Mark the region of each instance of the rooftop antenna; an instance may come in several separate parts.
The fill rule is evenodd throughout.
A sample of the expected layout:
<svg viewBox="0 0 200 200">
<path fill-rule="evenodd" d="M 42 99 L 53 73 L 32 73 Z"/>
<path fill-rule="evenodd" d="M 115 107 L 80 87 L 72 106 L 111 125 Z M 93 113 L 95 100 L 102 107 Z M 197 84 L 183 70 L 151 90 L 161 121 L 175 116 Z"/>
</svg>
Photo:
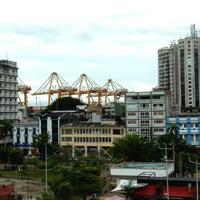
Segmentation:
<svg viewBox="0 0 200 200">
<path fill-rule="evenodd" d="M 196 27 L 195 29 L 195 24 L 192 24 L 191 27 L 191 37 L 195 38 L 197 36 Z"/>
</svg>

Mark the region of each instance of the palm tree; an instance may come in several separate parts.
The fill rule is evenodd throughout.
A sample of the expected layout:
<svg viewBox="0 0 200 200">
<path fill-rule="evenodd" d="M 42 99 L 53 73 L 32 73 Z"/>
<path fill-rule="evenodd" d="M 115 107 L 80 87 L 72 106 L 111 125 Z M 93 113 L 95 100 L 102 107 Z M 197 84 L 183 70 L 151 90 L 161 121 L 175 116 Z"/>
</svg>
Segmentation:
<svg viewBox="0 0 200 200">
<path fill-rule="evenodd" d="M 13 127 L 12 125 L 12 121 L 10 120 L 0 120 L 0 139 L 3 139 L 5 148 L 7 143 L 6 142 L 7 136 L 9 136 L 12 132 Z"/>
<path fill-rule="evenodd" d="M 175 126 L 177 125 L 171 124 L 169 128 L 168 126 L 167 132 L 171 137 L 172 141 L 175 145 L 179 143 L 178 132 L 178 128 Z"/>
<path fill-rule="evenodd" d="M 175 148 L 179 145 L 177 144 L 181 144 L 180 143 L 178 136 L 178 128 L 175 126 L 177 125 L 171 124 L 169 128 L 168 126 L 167 132 L 170 136 L 171 137 L 171 141 L 173 150 L 173 160 L 175 164 Z"/>
</svg>

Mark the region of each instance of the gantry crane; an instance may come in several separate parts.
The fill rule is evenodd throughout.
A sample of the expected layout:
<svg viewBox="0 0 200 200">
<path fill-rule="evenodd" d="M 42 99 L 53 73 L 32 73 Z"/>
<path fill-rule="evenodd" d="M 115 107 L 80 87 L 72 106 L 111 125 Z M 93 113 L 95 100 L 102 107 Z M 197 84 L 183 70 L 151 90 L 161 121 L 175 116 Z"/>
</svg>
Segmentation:
<svg viewBox="0 0 200 200">
<path fill-rule="evenodd" d="M 24 94 L 23 95 L 23 99 L 22 101 L 19 94 L 19 97 L 20 102 L 27 110 L 28 104 L 28 98 L 27 94 L 30 92 L 31 88 L 32 87 L 28 86 L 18 77 L 18 83 L 17 87 L 18 93 Z"/>
<path fill-rule="evenodd" d="M 36 92 L 31 95 L 48 95 L 48 106 L 49 104 L 50 106 L 52 98 L 51 100 L 52 95 L 57 94 L 57 98 L 61 98 L 63 96 L 74 96 L 81 100 L 83 95 L 87 96 L 87 104 L 93 106 L 98 105 L 102 105 L 103 103 L 107 103 L 108 99 L 110 101 L 109 97 L 113 97 L 115 103 L 119 97 L 123 95 L 127 92 L 127 90 L 115 82 L 110 79 L 107 82 L 103 87 L 100 86 L 89 77 L 85 74 L 81 74 L 79 78 L 74 82 L 72 86 L 71 86 L 60 76 L 55 72 L 53 72 L 49 77 Z M 104 102 L 103 98 L 105 98 Z"/>
<path fill-rule="evenodd" d="M 96 94 L 103 92 L 103 89 L 95 82 L 89 77 L 85 74 L 81 74 L 79 78 L 76 80 L 72 86 L 73 88 L 77 88 L 77 91 L 73 94 L 78 96 L 78 100 L 79 98 L 80 100 L 82 95 L 87 95 L 87 103 L 88 105 L 95 104 L 96 102 L 93 97 L 95 93 Z"/>
<path fill-rule="evenodd" d="M 57 97 L 58 99 L 65 95 L 69 95 L 73 94 L 76 90 L 76 89 L 72 87 L 60 76 L 55 72 L 53 72 L 37 91 L 32 94 L 33 95 L 48 95 L 48 104 L 49 106 L 52 102 L 52 95 L 57 94 Z"/>
<path fill-rule="evenodd" d="M 117 102 L 117 101 L 121 96 L 125 95 L 125 94 L 128 90 L 123 87 L 117 83 L 112 80 L 113 79 L 108 79 L 108 80 L 105 85 L 102 86 L 104 87 L 102 87 L 104 91 L 107 91 L 102 93 L 101 92 L 101 96 L 105 98 L 104 102 L 106 105 L 108 101 L 110 101 L 109 97 L 113 97 L 113 102 Z"/>
</svg>

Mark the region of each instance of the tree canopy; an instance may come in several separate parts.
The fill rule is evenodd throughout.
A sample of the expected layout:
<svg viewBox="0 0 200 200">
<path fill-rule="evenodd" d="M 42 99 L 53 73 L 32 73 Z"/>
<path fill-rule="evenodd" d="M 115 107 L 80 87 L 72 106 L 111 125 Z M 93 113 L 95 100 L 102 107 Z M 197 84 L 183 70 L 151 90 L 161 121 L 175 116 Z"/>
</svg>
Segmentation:
<svg viewBox="0 0 200 200">
<path fill-rule="evenodd" d="M 38 135 L 37 135 L 34 140 L 33 145 L 34 147 L 38 148 L 38 149 L 41 155 L 42 154 L 44 157 L 45 149 L 45 145 L 50 145 L 49 143 L 50 139 L 50 135 L 49 137 L 48 133 L 42 133 Z"/>
<path fill-rule="evenodd" d="M 63 97 L 59 99 L 58 99 L 55 101 L 49 106 L 48 106 L 47 110 L 49 111 L 58 110 L 75 110 L 77 105 L 84 105 L 84 103 L 78 99 L 77 98 L 69 97 Z"/>
<path fill-rule="evenodd" d="M 164 153 L 159 150 L 159 146 L 156 142 L 152 141 L 150 142 L 145 138 L 135 134 L 133 135 L 127 135 L 126 137 L 118 139 L 119 140 L 114 141 L 114 145 L 112 148 L 113 157 L 118 159 L 122 159 L 126 161 L 160 161 L 161 157 L 162 159 L 163 154 Z"/>
<path fill-rule="evenodd" d="M 85 163 L 80 165 L 76 165 L 68 167 L 55 169 L 56 171 L 56 176 L 49 180 L 49 185 L 51 190 L 56 198 L 57 199 L 62 200 L 66 200 L 71 199 L 71 195 L 74 194 L 80 194 L 80 195 L 96 193 L 101 193 L 101 191 L 105 183 L 100 175 L 100 169 L 97 168 L 99 167 L 94 166 L 90 166 L 90 164 Z"/>
<path fill-rule="evenodd" d="M 11 132 L 12 134 L 12 127 L 13 129 L 12 125 L 12 121 L 10 120 L 0 120 L 0 139 L 3 139 L 4 141 L 4 146 L 6 146 L 6 142 L 5 139 Z"/>
</svg>

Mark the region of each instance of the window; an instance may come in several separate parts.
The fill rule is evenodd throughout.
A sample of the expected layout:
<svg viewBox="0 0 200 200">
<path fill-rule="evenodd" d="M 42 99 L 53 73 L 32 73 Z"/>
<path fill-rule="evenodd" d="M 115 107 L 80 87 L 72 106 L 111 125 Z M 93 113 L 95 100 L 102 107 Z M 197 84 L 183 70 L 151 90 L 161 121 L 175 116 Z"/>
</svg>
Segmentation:
<svg viewBox="0 0 200 200">
<path fill-rule="evenodd" d="M 136 124 L 137 122 L 137 120 L 129 119 L 131 120 L 127 120 L 127 123 L 130 124 Z"/>
<path fill-rule="evenodd" d="M 36 128 L 33 128 L 33 135 L 36 135 Z"/>
<path fill-rule="evenodd" d="M 113 135 L 120 135 L 120 129 L 113 129 Z"/>
<path fill-rule="evenodd" d="M 149 118 L 149 112 L 141 112 L 140 115 L 141 118 Z"/>
<path fill-rule="evenodd" d="M 25 135 L 28 135 L 28 128 L 25 128 Z"/>
<path fill-rule="evenodd" d="M 16 140 L 17 144 L 20 144 L 20 136 L 17 136 L 17 142 Z"/>
<path fill-rule="evenodd" d="M 143 135 L 149 135 L 150 133 L 150 129 L 148 128 L 141 128 L 140 133 Z"/>
<path fill-rule="evenodd" d="M 136 112 L 127 112 L 127 115 L 130 116 L 136 116 Z"/>
<path fill-rule="evenodd" d="M 150 96 L 140 96 L 139 99 L 150 99 Z"/>
<path fill-rule="evenodd" d="M 163 120 L 154 120 L 154 124 L 162 124 L 163 122 Z"/>
<path fill-rule="evenodd" d="M 149 104 L 145 103 L 141 103 L 143 104 L 140 104 L 140 108 L 149 108 Z"/>
<path fill-rule="evenodd" d="M 65 134 L 72 134 L 72 129 L 65 129 Z"/>
<path fill-rule="evenodd" d="M 158 116 L 162 116 L 163 114 L 163 112 L 159 111 L 155 112 L 152 113 L 157 116 L 158 114 Z"/>
<path fill-rule="evenodd" d="M 141 126 L 149 126 L 149 120 L 141 120 L 140 123 Z"/>
<path fill-rule="evenodd" d="M 162 128 L 154 128 L 154 132 L 163 132 L 165 130 Z"/>
<path fill-rule="evenodd" d="M 72 137 L 64 137 L 64 141 L 67 142 L 72 142 Z"/>
<path fill-rule="evenodd" d="M 20 128 L 17 128 L 17 136 L 20 136 Z"/>
<path fill-rule="evenodd" d="M 25 144 L 28 144 L 28 136 L 25 136 L 24 138 Z"/>
</svg>

